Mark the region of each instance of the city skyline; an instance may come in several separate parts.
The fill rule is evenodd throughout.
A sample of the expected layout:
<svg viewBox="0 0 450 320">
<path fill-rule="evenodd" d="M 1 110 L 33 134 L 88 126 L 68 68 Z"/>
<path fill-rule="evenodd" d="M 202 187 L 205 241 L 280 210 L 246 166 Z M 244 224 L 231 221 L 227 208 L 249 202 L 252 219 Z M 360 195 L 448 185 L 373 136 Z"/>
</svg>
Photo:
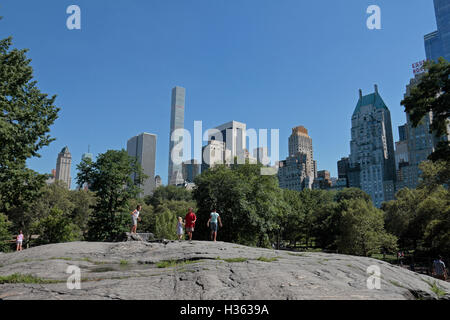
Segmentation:
<svg viewBox="0 0 450 320">
<path fill-rule="evenodd" d="M 322 11 L 317 4 L 300 4 L 285 0 L 279 4 L 264 3 L 256 17 L 250 15 L 253 2 L 237 10 L 237 2 L 221 5 L 226 18 L 239 17 L 238 26 L 243 32 L 224 46 L 217 41 L 211 44 L 223 49 L 200 63 L 197 59 L 203 46 L 193 31 L 204 25 L 205 21 L 186 25 L 186 30 L 176 37 L 180 45 L 194 41 L 195 46 L 189 47 L 182 60 L 176 50 L 164 60 L 152 54 L 144 69 L 157 68 L 146 74 L 146 81 L 132 62 L 123 65 L 138 78 L 125 85 L 117 76 L 126 74 L 120 65 L 115 78 L 105 73 L 113 58 L 108 35 L 122 33 L 135 27 L 129 19 L 136 11 L 130 7 L 123 17 L 129 23 L 125 31 L 110 25 L 112 32 L 98 27 L 101 22 L 120 11 L 124 3 L 94 5 L 81 0 L 80 7 L 92 17 L 98 14 L 96 23 L 86 24 L 78 34 L 63 29 L 47 33 L 61 44 L 54 54 L 60 54 L 59 59 L 49 54 L 49 46 L 37 46 L 37 42 L 20 28 L 14 27 L 24 19 L 34 19 L 30 11 L 41 12 L 38 5 L 28 4 L 30 10 L 19 16 L 15 7 L 21 4 L 17 2 L 3 6 L 0 37 L 12 35 L 15 47 L 29 48 L 37 81 L 47 92 L 59 94 L 55 103 L 63 109 L 51 133 L 57 140 L 42 151 L 42 157 L 28 161 L 31 168 L 44 173 L 51 172 L 57 151 L 67 144 L 72 150 L 74 173 L 87 144 L 91 144 L 94 157 L 111 149 L 125 149 L 126 139 L 146 130 L 162 137 L 159 143 L 156 174 L 167 182 L 169 116 L 167 110 L 170 101 L 167 92 L 175 85 L 186 87 L 189 92 L 189 111 L 186 115 L 185 127 L 191 131 L 195 120 L 203 120 L 205 128 L 212 128 L 216 125 L 232 119 L 246 123 L 248 128 L 280 128 L 280 159 L 288 155 L 287 146 L 283 143 L 292 128 L 300 123 L 306 126 L 314 140 L 314 151 L 319 170 L 329 170 L 332 176 L 337 176 L 336 161 L 349 154 L 349 135 L 348 120 L 354 100 L 354 91 L 361 87 L 367 92 L 374 82 L 382 87 L 383 98 L 391 110 L 393 128 L 404 123 L 404 111 L 400 105 L 405 85 L 412 76 L 411 64 L 425 57 L 423 35 L 437 29 L 432 1 L 397 4 L 380 2 L 384 22 L 382 30 L 369 31 L 365 25 L 367 5 L 352 1 L 345 5 L 345 11 L 337 4 L 330 3 L 330 11 L 338 12 L 337 16 Z M 106 39 L 101 43 L 108 52 L 105 62 L 88 68 L 96 70 L 95 75 L 84 68 L 85 53 L 73 60 L 102 33 L 106 33 Z M 228 19 L 221 19 L 216 9 L 202 1 L 200 13 L 210 12 L 217 23 L 204 37 L 227 37 L 228 31 L 219 27 L 225 26 Z M 179 26 L 174 25 L 163 32 L 164 38 L 152 31 L 151 49 L 159 48 L 157 53 L 166 54 L 166 49 L 154 45 L 171 36 Z M 142 53 L 150 49 L 147 44 L 134 38 L 127 53 L 133 60 L 142 54 L 132 48 L 138 43 L 142 44 Z M 73 80 L 59 73 L 60 78 L 53 76 L 53 68 L 60 70 L 60 64 L 67 65 L 67 59 L 71 59 L 66 73 L 75 75 Z M 86 81 L 90 88 L 97 88 L 96 92 L 85 90 L 83 72 L 88 72 L 98 83 L 93 86 Z M 111 98 L 104 92 L 102 81 L 110 88 L 108 77 L 114 79 L 124 90 L 107 89 Z M 311 17 L 303 14 L 298 22 L 284 18 L 293 7 L 298 14 L 309 12 Z M 269 13 L 269 22 L 276 23 L 269 29 L 257 24 L 258 18 Z M 160 69 L 152 61 L 173 61 L 173 68 L 164 62 L 165 77 L 160 78 Z M 36 32 L 42 33 L 41 28 L 50 28 L 56 17 L 43 24 L 37 23 Z M 47 13 L 42 12 L 43 16 L 57 15 L 59 7 L 50 7 Z M 302 62 L 312 59 L 321 63 L 320 68 L 312 67 Z M 164 16 L 168 11 L 164 4 L 153 9 Z M 376 47 L 389 47 L 389 52 L 373 52 Z M 319 29 L 303 31 L 307 22 Z M 334 140 L 331 144 L 327 137 L 331 130 Z M 84 114 L 82 123 L 74 113 Z M 73 72 L 71 66 L 81 68 L 80 72 Z M 191 13 L 199 7 L 185 8 Z M 299 39 L 294 44 L 291 40 L 293 35 Z M 234 53 L 235 59 L 229 60 L 227 56 Z M 179 1 L 171 1 L 167 6 L 172 6 Z M 283 56 L 283 61 L 277 60 L 276 55 Z M 266 64 L 272 59 L 273 68 Z M 106 6 L 104 15 L 99 9 Z M 91 59 L 98 59 L 94 51 Z M 395 129 L 394 140 L 399 140 Z M 249 63 L 250 53 L 254 62 Z M 246 39 L 254 39 L 244 45 Z M 342 28 L 333 28 L 337 24 Z"/>
</svg>

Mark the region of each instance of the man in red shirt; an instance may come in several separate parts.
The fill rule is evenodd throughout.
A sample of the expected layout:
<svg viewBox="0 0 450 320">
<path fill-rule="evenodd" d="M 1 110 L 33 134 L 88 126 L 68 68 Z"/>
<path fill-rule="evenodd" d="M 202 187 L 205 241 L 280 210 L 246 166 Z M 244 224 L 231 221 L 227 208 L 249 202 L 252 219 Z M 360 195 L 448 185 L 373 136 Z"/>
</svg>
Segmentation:
<svg viewBox="0 0 450 320">
<path fill-rule="evenodd" d="M 189 208 L 188 211 L 187 215 L 185 217 L 185 223 L 186 233 L 188 234 L 189 238 L 189 240 L 192 240 L 192 234 L 194 231 L 195 224 L 196 220 L 196 216 L 192 208 Z"/>
</svg>

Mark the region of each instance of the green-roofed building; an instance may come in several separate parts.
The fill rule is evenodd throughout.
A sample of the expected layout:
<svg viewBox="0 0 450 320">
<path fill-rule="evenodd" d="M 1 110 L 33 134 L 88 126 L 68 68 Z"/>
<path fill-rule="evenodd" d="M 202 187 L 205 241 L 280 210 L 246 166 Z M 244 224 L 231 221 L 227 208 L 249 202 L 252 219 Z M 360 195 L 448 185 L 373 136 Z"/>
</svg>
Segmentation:
<svg viewBox="0 0 450 320">
<path fill-rule="evenodd" d="M 358 102 L 352 116 L 351 142 L 350 145 L 351 150 L 349 163 L 348 178 L 350 187 L 358 187 L 370 195 L 374 203 L 377 207 L 381 206 L 382 202 L 394 199 L 396 174 L 395 169 L 395 157 L 390 112 L 379 93 L 377 85 L 375 85 L 375 92 L 364 96 L 360 89 Z"/>
</svg>

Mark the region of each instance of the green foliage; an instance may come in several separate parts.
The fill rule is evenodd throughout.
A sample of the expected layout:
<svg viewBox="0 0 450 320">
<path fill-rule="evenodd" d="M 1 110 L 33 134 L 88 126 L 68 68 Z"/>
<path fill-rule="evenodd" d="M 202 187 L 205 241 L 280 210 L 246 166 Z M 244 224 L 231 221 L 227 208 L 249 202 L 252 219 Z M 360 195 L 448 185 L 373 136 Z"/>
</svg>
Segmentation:
<svg viewBox="0 0 450 320">
<path fill-rule="evenodd" d="M 192 192 L 184 188 L 177 187 L 172 185 L 168 186 L 161 186 L 154 190 L 154 194 L 145 198 L 145 203 L 154 207 L 161 205 L 165 201 L 192 201 Z"/>
<path fill-rule="evenodd" d="M 69 191 L 62 182 L 57 181 L 56 183 L 43 187 L 40 192 L 41 196 L 32 202 L 30 206 L 23 208 L 16 207 L 9 211 L 9 216 L 15 229 L 22 229 L 25 235 L 31 235 L 31 226 L 33 222 L 46 218 L 53 208 L 57 208 L 61 210 L 65 216 L 70 218 L 71 222 L 77 225 L 84 236 L 87 232 L 87 223 L 93 210 L 91 208 L 96 202 L 95 194 L 91 192 L 82 190 L 75 190 Z"/>
<path fill-rule="evenodd" d="M 424 189 L 431 190 L 441 185 L 450 185 L 450 160 L 438 160 L 434 162 L 428 161 L 420 162 L 419 168 L 422 172 L 421 176 L 421 180 L 419 186 L 420 189 Z"/>
<path fill-rule="evenodd" d="M 430 126 L 431 131 L 438 137 L 444 136 L 446 133 L 448 120 L 450 117 L 450 63 L 441 58 L 438 63 L 429 60 L 425 65 L 426 71 L 421 78 L 417 86 L 412 87 L 410 95 L 404 99 L 401 103 L 405 108 L 405 112 L 409 113 L 413 126 L 417 126 L 428 112 L 433 111 L 433 121 Z M 434 161 L 443 160 L 450 161 L 450 147 L 448 141 L 441 141 L 437 148 L 428 158 Z"/>
<path fill-rule="evenodd" d="M 10 247 L 11 247 L 10 243 L 8 241 L 12 239 L 12 236 L 9 230 L 11 226 L 11 223 L 8 219 L 6 215 L 0 213 L 0 252 L 6 252 L 10 251 Z"/>
<path fill-rule="evenodd" d="M 224 166 L 217 166 L 196 177 L 195 183 L 197 187 L 194 190 L 193 196 L 198 205 L 196 233 L 201 234 L 203 239 L 208 239 L 209 231 L 206 225 L 212 208 L 215 207 L 220 215 L 223 223 L 223 227 L 220 232 L 220 239 L 224 241 L 235 242 L 243 244 L 265 246 L 270 245 L 268 235 L 277 233 L 280 227 L 278 223 L 282 216 L 285 204 L 282 191 L 279 187 L 276 176 L 260 176 L 260 165 L 247 164 L 235 166 L 231 169 Z"/>
<path fill-rule="evenodd" d="M 0 284 L 15 284 L 19 283 L 32 284 L 51 284 L 65 282 L 65 281 L 56 280 L 44 279 L 31 275 L 25 275 L 17 273 L 14 274 L 6 276 L 0 276 Z"/>
<path fill-rule="evenodd" d="M 172 211 L 167 208 L 162 208 L 161 211 L 156 214 L 155 225 L 155 236 L 158 238 L 170 239 L 172 240 L 177 239 L 176 230 L 177 221 L 177 217 L 176 213 Z"/>
<path fill-rule="evenodd" d="M 79 228 L 75 224 L 71 222 L 70 217 L 64 214 L 63 211 L 55 207 L 50 212 L 46 217 L 34 223 L 32 229 L 34 233 L 39 235 L 38 241 L 37 241 L 39 245 L 46 244 L 54 243 L 69 242 L 74 241 L 80 239 L 80 232 Z"/>
<path fill-rule="evenodd" d="M 264 262 L 273 262 L 279 260 L 275 257 L 269 257 L 271 258 L 260 256 L 262 257 L 257 258 L 256 260 Z"/>
<path fill-rule="evenodd" d="M 339 234 L 337 238 L 337 246 L 340 252 L 350 254 L 368 256 L 374 253 L 378 253 L 383 247 L 391 251 L 396 250 L 396 237 L 387 233 L 384 229 L 384 216 L 382 211 L 374 207 L 372 203 L 360 199 L 355 200 L 344 200 L 346 209 L 341 212 L 340 227 Z"/>
<path fill-rule="evenodd" d="M 103 154 L 100 154 L 94 163 L 89 159 L 84 159 L 77 167 L 78 171 L 77 180 L 78 185 L 88 184 L 97 197 L 97 202 L 94 207 L 94 211 L 88 223 L 89 230 L 88 235 L 88 239 L 94 241 L 110 241 L 114 240 L 122 233 L 129 229 L 131 222 L 129 214 L 129 204 L 131 200 L 137 198 L 142 190 L 139 187 L 143 182 L 146 177 L 143 173 L 142 169 L 134 157 L 130 157 L 125 150 L 110 150 Z M 133 181 L 132 176 L 135 177 Z"/>
<path fill-rule="evenodd" d="M 97 200 L 94 193 L 90 191 L 82 190 L 73 191 L 69 192 L 69 198 L 74 207 L 70 214 L 71 219 L 82 231 L 83 235 L 87 235 L 88 229 L 88 222 L 92 215 L 94 211 L 94 207 L 96 206 Z"/>
<path fill-rule="evenodd" d="M 387 230 L 391 232 L 399 238 L 399 242 L 402 248 L 407 249 L 418 250 L 427 255 L 431 255 L 442 254 L 447 256 L 450 255 L 450 193 L 448 189 L 438 185 L 431 186 L 425 186 L 416 190 L 403 189 L 396 193 L 396 200 L 390 201 L 384 204 L 381 208 L 386 212 L 385 221 Z"/>
<path fill-rule="evenodd" d="M 21 207 L 29 205 L 38 196 L 47 176 L 39 174 L 26 167 L 26 160 L 32 157 L 39 157 L 38 150 L 50 144 L 53 140 L 48 134 L 51 126 L 57 118 L 59 109 L 53 105 L 56 97 L 48 98 L 47 94 L 41 93 L 33 79 L 33 70 L 30 64 L 31 60 L 26 57 L 27 50 L 11 49 L 12 38 L 0 40 L 0 157 L 0 212 L 6 213 L 14 207 Z"/>
<path fill-rule="evenodd" d="M 101 211 L 95 211 L 89 220 L 88 225 L 88 232 L 86 237 L 88 241 L 118 241 L 125 232 L 129 232 L 131 227 L 131 215 L 128 213 L 113 213 Z"/>
</svg>

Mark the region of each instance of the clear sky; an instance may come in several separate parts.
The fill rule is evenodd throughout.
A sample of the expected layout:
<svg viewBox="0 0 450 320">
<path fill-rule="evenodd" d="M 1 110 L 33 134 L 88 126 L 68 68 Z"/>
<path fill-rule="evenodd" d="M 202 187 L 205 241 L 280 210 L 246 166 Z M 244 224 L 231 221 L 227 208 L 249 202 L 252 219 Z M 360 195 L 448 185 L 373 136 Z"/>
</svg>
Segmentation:
<svg viewBox="0 0 450 320">
<path fill-rule="evenodd" d="M 28 48 L 38 86 L 45 93 L 57 95 L 56 105 L 62 108 L 59 117 L 51 129 L 51 134 L 57 140 L 41 151 L 42 158 L 31 159 L 28 163 L 31 168 L 46 174 L 56 167 L 57 153 L 67 144 L 73 156 L 72 181 L 76 175 L 76 166 L 89 144 L 94 155 L 113 149 L 126 148 L 127 139 L 142 132 L 154 133 L 158 136 L 156 173 L 167 183 L 171 89 L 176 85 L 186 87 L 185 127 L 193 131 L 194 120 L 202 120 L 204 130 L 232 120 L 246 122 L 249 129 L 280 129 L 280 159 L 287 157 L 288 138 L 293 126 L 304 125 L 313 139 L 314 156 L 319 170 L 328 169 L 333 176 L 337 175 L 336 161 L 349 154 L 351 115 L 357 103 L 359 87 L 365 94 L 372 93 L 374 84 L 378 84 L 380 93 L 391 112 L 394 138 L 398 139 L 398 126 L 406 122 L 401 102 L 407 84 L 413 75 L 411 64 L 425 58 L 423 36 L 436 29 L 433 0 L 349 0 L 343 1 L 267 0 L 35 0 L 0 1 L 0 38 L 12 35 L 15 48 Z M 67 30 L 67 7 L 73 3 L 81 8 L 81 30 Z M 366 25 L 368 5 L 378 5 L 381 9 L 381 30 L 369 30 Z"/>
</svg>

